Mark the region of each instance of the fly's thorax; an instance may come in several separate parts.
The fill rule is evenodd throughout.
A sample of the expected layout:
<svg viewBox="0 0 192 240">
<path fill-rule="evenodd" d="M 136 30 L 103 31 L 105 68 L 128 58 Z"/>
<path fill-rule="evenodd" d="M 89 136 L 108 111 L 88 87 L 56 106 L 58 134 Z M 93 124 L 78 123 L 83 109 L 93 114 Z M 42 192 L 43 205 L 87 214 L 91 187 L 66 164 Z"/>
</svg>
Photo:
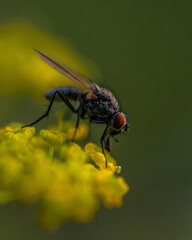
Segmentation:
<svg viewBox="0 0 192 240">
<path fill-rule="evenodd" d="M 85 117 L 98 116 L 102 118 L 106 118 L 114 114 L 114 113 L 119 111 L 119 105 L 115 97 L 112 93 L 112 92 L 106 89 L 98 87 L 96 84 L 95 87 L 93 90 L 93 92 L 97 98 L 96 99 L 92 99 L 90 94 L 87 94 L 85 97 L 84 108 L 84 115 Z"/>
</svg>

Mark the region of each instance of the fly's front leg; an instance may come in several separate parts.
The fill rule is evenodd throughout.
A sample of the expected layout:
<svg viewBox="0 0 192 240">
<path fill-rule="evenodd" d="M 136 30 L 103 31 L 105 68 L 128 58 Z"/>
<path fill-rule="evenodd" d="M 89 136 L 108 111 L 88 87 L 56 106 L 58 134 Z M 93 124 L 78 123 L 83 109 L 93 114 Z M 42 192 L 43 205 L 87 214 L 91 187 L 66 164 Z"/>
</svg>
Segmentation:
<svg viewBox="0 0 192 240">
<path fill-rule="evenodd" d="M 106 150 L 109 152 L 111 151 L 111 145 L 110 136 L 108 136 L 106 140 L 105 149 Z"/>
<path fill-rule="evenodd" d="M 101 148 L 102 148 L 102 152 L 105 158 L 106 162 L 106 169 L 107 167 L 107 160 L 104 149 L 103 141 L 105 140 L 107 133 L 108 127 L 109 129 L 109 125 L 108 121 L 102 119 L 96 118 L 92 118 L 91 117 L 90 122 L 100 124 L 107 124 L 107 125 L 100 140 Z"/>
<path fill-rule="evenodd" d="M 106 169 L 107 167 L 107 160 L 104 150 L 103 142 L 106 136 L 109 125 L 108 123 L 104 131 L 100 141 L 101 146 L 103 154 L 104 154 L 106 162 Z"/>
<path fill-rule="evenodd" d="M 47 110 L 46 113 L 35 121 L 30 124 L 25 125 L 20 128 L 22 128 L 26 127 L 31 126 L 37 123 L 48 115 L 50 111 L 56 96 L 57 95 L 61 96 L 60 97 L 63 101 L 71 110 L 71 111 L 75 113 L 76 111 L 69 101 L 68 100 L 66 96 L 62 93 L 62 95 L 59 91 L 55 91 L 55 92 L 51 100 Z"/>
</svg>

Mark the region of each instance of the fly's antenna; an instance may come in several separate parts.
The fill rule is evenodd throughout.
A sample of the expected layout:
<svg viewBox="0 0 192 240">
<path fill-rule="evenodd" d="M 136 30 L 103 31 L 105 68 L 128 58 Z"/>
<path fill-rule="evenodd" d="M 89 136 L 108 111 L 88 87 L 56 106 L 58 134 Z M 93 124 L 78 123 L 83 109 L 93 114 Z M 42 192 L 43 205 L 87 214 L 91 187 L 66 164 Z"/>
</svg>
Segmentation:
<svg viewBox="0 0 192 240">
<path fill-rule="evenodd" d="M 113 138 L 115 141 L 115 142 L 119 143 L 119 140 L 113 136 Z"/>
</svg>

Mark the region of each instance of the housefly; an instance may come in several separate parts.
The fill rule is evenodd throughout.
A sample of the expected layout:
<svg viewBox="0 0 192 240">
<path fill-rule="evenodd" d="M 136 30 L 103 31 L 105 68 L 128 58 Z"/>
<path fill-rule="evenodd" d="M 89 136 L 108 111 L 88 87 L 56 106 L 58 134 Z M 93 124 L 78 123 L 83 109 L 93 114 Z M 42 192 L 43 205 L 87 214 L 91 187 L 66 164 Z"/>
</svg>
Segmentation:
<svg viewBox="0 0 192 240">
<path fill-rule="evenodd" d="M 106 168 L 107 166 L 107 161 L 106 156 L 104 150 L 111 151 L 111 146 L 110 141 L 113 137 L 116 141 L 115 136 L 129 129 L 129 126 L 126 117 L 124 113 L 119 111 L 119 105 L 115 97 L 112 92 L 107 89 L 99 87 L 98 85 L 90 81 L 90 83 L 84 80 L 82 76 L 79 75 L 68 67 L 62 64 L 50 57 L 36 50 L 35 50 L 40 58 L 49 65 L 57 71 L 72 80 L 86 89 L 88 91 L 83 92 L 81 88 L 69 86 L 58 87 L 51 90 L 45 94 L 45 98 L 50 101 L 48 108 L 45 114 L 43 115 L 35 121 L 22 127 L 22 128 L 33 125 L 37 123 L 48 115 L 50 111 L 54 101 L 63 101 L 68 107 L 72 112 L 77 114 L 76 131 L 77 131 L 79 124 L 80 118 L 85 119 L 89 119 L 90 122 L 100 124 L 105 124 L 106 126 L 100 140 L 101 148 L 106 160 Z M 76 101 L 79 104 L 76 110 L 70 102 L 70 100 Z"/>
</svg>

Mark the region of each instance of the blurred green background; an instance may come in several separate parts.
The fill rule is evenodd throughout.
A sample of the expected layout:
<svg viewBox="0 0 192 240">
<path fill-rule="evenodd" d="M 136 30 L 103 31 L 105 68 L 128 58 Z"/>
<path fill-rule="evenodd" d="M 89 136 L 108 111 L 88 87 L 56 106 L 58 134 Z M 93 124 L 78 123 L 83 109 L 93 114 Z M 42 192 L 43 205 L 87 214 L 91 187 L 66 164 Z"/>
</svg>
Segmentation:
<svg viewBox="0 0 192 240">
<path fill-rule="evenodd" d="M 122 175 L 130 186 L 130 191 L 124 199 L 124 204 L 122 208 L 109 210 L 103 208 L 89 224 L 80 224 L 71 222 L 65 223 L 56 232 L 48 233 L 38 228 L 32 220 L 33 208 L 20 209 L 11 204 L 0 207 L 0 225 L 1 239 L 102 239 L 161 240 L 192 239 L 192 195 L 191 184 L 192 180 L 191 143 L 192 121 L 191 105 L 192 71 L 192 24 L 192 1 L 166 0 L 137 0 L 133 1 L 125 0 L 99 0 L 95 1 L 81 0 L 63 0 L 15 1 L 1 1 L 0 14 L 0 26 L 18 19 L 30 23 L 48 33 L 67 40 L 77 49 L 80 54 L 90 59 L 98 65 L 102 73 L 102 81 L 104 86 L 114 91 L 120 102 L 123 111 L 127 113 L 128 119 L 132 128 L 128 134 L 119 136 L 120 144 L 113 143 L 113 154 L 122 168 Z M 41 102 L 37 103 L 32 99 L 19 98 L 15 96 L 9 97 L 0 97 L 2 125 L 15 121 L 29 122 L 39 116 L 45 110 Z M 91 138 L 94 142 L 99 143 L 99 137 L 104 127 L 93 125 Z M 62 109 L 61 105 L 55 107 L 49 120 L 45 120 L 38 125 L 39 129 L 56 120 L 54 116 L 56 109 Z"/>
</svg>

